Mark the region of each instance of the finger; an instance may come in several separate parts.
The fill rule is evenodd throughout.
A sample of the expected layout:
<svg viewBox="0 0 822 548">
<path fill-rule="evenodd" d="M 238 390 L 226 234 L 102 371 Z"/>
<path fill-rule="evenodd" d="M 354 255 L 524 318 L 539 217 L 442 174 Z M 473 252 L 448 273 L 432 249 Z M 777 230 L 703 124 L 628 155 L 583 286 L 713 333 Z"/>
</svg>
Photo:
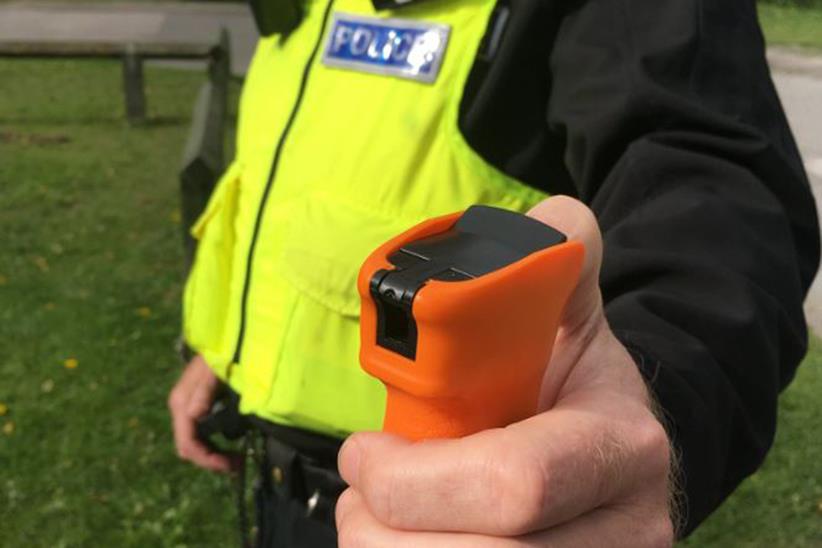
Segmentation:
<svg viewBox="0 0 822 548">
<path fill-rule="evenodd" d="M 518 443 L 513 440 L 507 430 L 493 430 L 454 440 L 435 440 L 413 443 L 395 437 L 373 433 L 355 434 L 346 441 L 340 453 L 339 466 L 343 479 L 359 492 L 376 518 L 388 527 L 408 530 L 470 532 L 494 535 L 514 535 L 530 530 L 532 516 L 516 515 L 527 506 L 533 504 L 542 478 L 534 475 L 537 468 L 525 463 L 529 456 L 517 450 Z"/>
<path fill-rule="evenodd" d="M 568 303 L 562 323 L 566 329 L 572 329 L 584 323 L 594 315 L 601 313 L 601 299 L 599 287 L 599 276 L 602 254 L 602 240 L 597 221 L 591 210 L 581 202 L 567 196 L 554 196 L 539 203 L 528 212 L 529 216 L 553 227 L 565 234 L 568 239 L 582 242 L 585 247 L 585 258 L 579 282 Z"/>
<path fill-rule="evenodd" d="M 340 548 L 389 546 L 396 548 L 424 546 L 434 548 L 444 547 L 501 548 L 547 547 L 554 548 L 598 548 L 606 545 L 613 548 L 659 548 L 672 545 L 674 537 L 673 528 L 669 519 L 664 513 L 653 514 L 640 507 L 620 506 L 596 509 L 572 521 L 554 528 L 512 538 L 492 537 L 466 533 L 414 532 L 392 529 L 384 525 L 371 514 L 361 496 L 355 490 L 348 490 L 340 499 L 337 508 L 337 529 Z"/>
<path fill-rule="evenodd" d="M 587 206 L 575 199 L 565 196 L 555 196 L 542 201 L 529 212 L 530 216 L 560 230 L 571 240 L 581 241 L 585 247 L 585 258 L 579 281 L 567 304 L 559 327 L 552 357 L 541 387 L 539 409 L 544 410 L 553 407 L 563 390 L 567 390 L 569 377 L 575 370 L 578 376 L 588 377 L 597 374 L 603 361 L 597 360 L 596 366 L 585 376 L 576 366 L 584 353 L 601 346 L 598 341 L 606 339 L 609 332 L 602 307 L 602 299 L 599 284 L 599 274 L 602 256 L 602 239 L 595 216 Z"/>
<path fill-rule="evenodd" d="M 361 493 L 374 515 L 387 526 L 400 529 L 474 532 L 492 535 L 509 536 L 546 528 L 571 519 L 620 496 L 650 478 L 663 482 L 667 472 L 667 455 L 653 453 L 661 442 L 667 450 L 667 439 L 663 430 L 635 420 L 622 421 L 590 412 L 590 402 L 581 401 L 568 403 L 507 428 L 487 431 L 457 440 L 441 440 L 412 443 L 393 437 L 375 433 L 357 434 L 347 440 L 340 454 L 340 470 L 347 482 Z"/>
<path fill-rule="evenodd" d="M 517 548 L 537 545 L 523 540 L 498 538 L 464 533 L 430 532 L 415 532 L 398 530 L 385 526 L 371 514 L 361 495 L 352 489 L 348 489 L 339 499 L 336 512 L 339 548 L 383 548 L 387 546 L 394 548 Z"/>
<path fill-rule="evenodd" d="M 194 418 L 181 411 L 172 411 L 172 418 L 173 431 L 176 449 L 180 458 L 189 461 L 202 468 L 218 472 L 228 472 L 232 470 L 232 459 L 228 456 L 213 452 L 197 438 Z"/>
<path fill-rule="evenodd" d="M 598 548 L 606 545 L 613 548 L 660 548 L 672 546 L 674 539 L 674 530 L 670 519 L 666 513 L 646 507 L 635 507 L 627 505 L 621 505 L 596 509 L 565 524 L 527 536 L 527 540 L 535 546 L 549 546 L 553 548 Z"/>
</svg>

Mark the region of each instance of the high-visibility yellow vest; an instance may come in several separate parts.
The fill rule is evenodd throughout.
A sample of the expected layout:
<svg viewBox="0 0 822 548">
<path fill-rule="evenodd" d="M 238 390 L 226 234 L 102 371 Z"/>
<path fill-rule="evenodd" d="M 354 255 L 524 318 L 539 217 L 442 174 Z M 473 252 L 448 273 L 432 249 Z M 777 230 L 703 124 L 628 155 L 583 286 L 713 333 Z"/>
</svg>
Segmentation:
<svg viewBox="0 0 822 548">
<path fill-rule="evenodd" d="M 375 11 L 370 0 L 307 0 L 305 20 L 286 40 L 277 35 L 260 41 L 251 65 L 241 99 L 236 158 L 219 183 L 203 215 L 191 230 L 200 243 L 184 293 L 184 334 L 189 344 L 203 355 L 214 371 L 241 395 L 241 411 L 283 424 L 338 436 L 357 430 L 380 429 L 385 398 L 382 385 L 360 371 L 356 274 L 368 253 L 387 239 L 429 217 L 459 210 L 478 203 L 524 211 L 546 196 L 498 171 L 471 149 L 457 128 L 461 94 L 494 8 L 495 0 L 430 0 L 391 11 Z M 407 23 L 447 30 L 447 43 L 428 82 L 334 62 L 327 53 L 353 36 L 334 19 L 386 22 L 402 29 Z M 346 51 L 357 53 L 377 46 L 363 30 Z M 400 33 L 393 33 L 396 56 L 408 53 Z"/>
</svg>

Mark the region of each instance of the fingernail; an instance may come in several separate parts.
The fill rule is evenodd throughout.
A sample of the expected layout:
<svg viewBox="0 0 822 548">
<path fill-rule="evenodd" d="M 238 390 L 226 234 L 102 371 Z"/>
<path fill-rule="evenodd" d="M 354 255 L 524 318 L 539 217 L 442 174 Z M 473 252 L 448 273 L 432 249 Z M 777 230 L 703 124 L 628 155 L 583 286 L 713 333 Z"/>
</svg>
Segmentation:
<svg viewBox="0 0 822 548">
<path fill-rule="evenodd" d="M 340 474 L 345 481 L 350 485 L 357 485 L 360 461 L 361 457 L 361 448 L 354 436 L 350 436 L 344 443 L 338 455 L 338 466 Z"/>
</svg>

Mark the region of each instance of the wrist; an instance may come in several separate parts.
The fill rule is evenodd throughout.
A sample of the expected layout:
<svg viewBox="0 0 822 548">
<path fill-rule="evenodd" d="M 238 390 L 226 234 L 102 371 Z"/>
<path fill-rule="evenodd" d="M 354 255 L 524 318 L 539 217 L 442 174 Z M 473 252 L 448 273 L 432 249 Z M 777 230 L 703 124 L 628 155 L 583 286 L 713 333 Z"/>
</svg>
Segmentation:
<svg viewBox="0 0 822 548">
<path fill-rule="evenodd" d="M 625 348 L 644 382 L 648 400 L 648 407 L 656 419 L 664 428 L 669 440 L 670 453 L 669 492 L 669 512 L 676 539 L 680 538 L 687 520 L 687 500 L 684 492 L 680 449 L 675 441 L 675 436 L 673 420 L 659 401 L 656 391 L 657 380 L 662 362 L 637 341 L 637 337 L 627 330 L 614 331 L 614 335 Z"/>
</svg>

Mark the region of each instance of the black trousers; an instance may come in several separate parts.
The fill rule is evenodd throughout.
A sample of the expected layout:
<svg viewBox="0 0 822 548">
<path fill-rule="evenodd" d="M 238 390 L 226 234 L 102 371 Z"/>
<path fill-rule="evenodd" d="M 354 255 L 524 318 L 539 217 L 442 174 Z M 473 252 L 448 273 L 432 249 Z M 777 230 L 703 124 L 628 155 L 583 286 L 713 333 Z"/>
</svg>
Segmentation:
<svg viewBox="0 0 822 548">
<path fill-rule="evenodd" d="M 262 434 L 262 457 L 259 462 L 259 477 L 255 487 L 257 533 L 256 548 L 331 548 L 337 546 L 334 511 L 337 499 L 346 486 L 338 474 L 336 462 L 341 440 L 326 437 L 261 421 L 256 419 L 253 424 Z"/>
</svg>

